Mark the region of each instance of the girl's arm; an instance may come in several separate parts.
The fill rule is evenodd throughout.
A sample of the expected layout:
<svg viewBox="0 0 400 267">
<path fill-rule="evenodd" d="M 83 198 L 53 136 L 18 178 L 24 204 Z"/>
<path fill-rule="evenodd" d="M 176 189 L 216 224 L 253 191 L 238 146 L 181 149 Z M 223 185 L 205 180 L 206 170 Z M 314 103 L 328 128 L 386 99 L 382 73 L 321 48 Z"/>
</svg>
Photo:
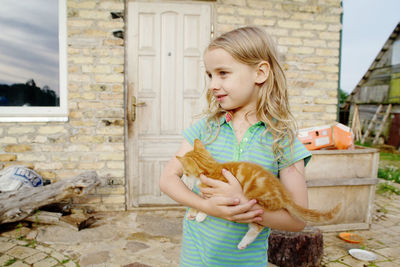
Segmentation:
<svg viewBox="0 0 400 267">
<path fill-rule="evenodd" d="M 181 164 L 174 155 L 167 164 L 164 169 L 160 178 L 159 183 L 160 189 L 171 198 L 185 206 L 188 206 L 204 212 L 209 215 L 227 219 L 227 218 L 233 214 L 242 213 L 250 209 L 255 203 L 255 201 L 248 201 L 239 204 L 239 198 L 228 196 L 218 196 L 205 199 L 196 194 L 189 189 L 188 189 L 181 179 L 183 172 Z M 193 148 L 188 141 L 184 140 L 179 149 L 175 155 L 182 156 Z M 250 217 L 256 220 L 250 212 Z"/>
<path fill-rule="evenodd" d="M 286 210 L 272 211 L 264 211 L 261 216 L 262 220 L 258 221 L 251 217 L 248 213 L 261 209 L 261 206 L 257 205 L 248 210 L 234 215 L 229 218 L 230 220 L 238 222 L 247 223 L 253 221 L 265 226 L 275 229 L 289 231 L 301 231 L 306 225 L 306 223 L 291 216 Z M 299 205 L 304 207 L 308 207 L 308 197 L 304 174 L 304 161 L 302 160 L 290 166 L 281 170 L 280 173 L 280 180 L 283 185 L 292 195 L 294 201 Z M 209 196 L 214 195 L 222 195 L 226 196 L 228 192 L 235 192 L 234 195 L 241 194 L 240 203 L 247 202 L 248 200 L 243 194 L 240 183 L 237 180 L 229 171 L 222 172 L 229 182 L 227 183 L 218 181 L 202 176 L 200 181 L 210 187 L 206 188 L 202 188 L 201 190 L 204 194 Z"/>
</svg>

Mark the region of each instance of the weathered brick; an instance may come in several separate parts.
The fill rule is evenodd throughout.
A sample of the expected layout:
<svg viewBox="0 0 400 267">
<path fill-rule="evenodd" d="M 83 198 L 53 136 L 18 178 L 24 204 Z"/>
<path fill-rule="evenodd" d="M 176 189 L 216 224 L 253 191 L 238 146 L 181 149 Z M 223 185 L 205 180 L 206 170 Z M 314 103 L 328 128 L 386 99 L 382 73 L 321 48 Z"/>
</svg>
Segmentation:
<svg viewBox="0 0 400 267">
<path fill-rule="evenodd" d="M 263 14 L 265 17 L 269 17 L 286 18 L 290 18 L 290 13 L 284 11 L 270 10 L 267 9 L 266 11 L 265 9 Z"/>
<path fill-rule="evenodd" d="M 320 33 L 319 34 L 319 38 L 326 40 L 340 40 L 340 34 L 337 32 L 322 32 Z"/>
<path fill-rule="evenodd" d="M 221 0 L 222 4 L 224 4 L 236 6 L 245 6 L 246 4 L 246 0 Z"/>
<path fill-rule="evenodd" d="M 80 9 L 79 12 L 79 16 L 80 18 L 93 19 L 97 19 L 101 20 L 101 19 L 105 20 L 111 17 L 109 11 L 104 11 L 90 10 L 86 10 Z"/>
<path fill-rule="evenodd" d="M 293 30 L 291 33 L 292 36 L 297 37 L 314 38 L 315 38 L 316 35 L 315 34 L 313 31 L 299 30 Z"/>
<path fill-rule="evenodd" d="M 261 9 L 244 8 L 243 8 L 238 8 L 237 11 L 238 15 L 243 16 L 262 16 L 263 14 L 263 10 Z"/>
<path fill-rule="evenodd" d="M 236 9 L 232 6 L 218 5 L 216 10 L 218 14 L 232 14 L 230 15 L 234 14 Z"/>
<path fill-rule="evenodd" d="M 93 21 L 85 20 L 68 20 L 67 25 L 68 23 L 68 27 L 72 27 L 87 28 L 92 26 L 93 25 Z"/>
<path fill-rule="evenodd" d="M 41 134 L 51 134 L 62 133 L 66 133 L 66 131 L 64 127 L 60 125 L 61 126 L 43 126 L 38 129 L 38 133 Z"/>
<path fill-rule="evenodd" d="M 4 162 L 15 161 L 17 160 L 17 156 L 13 154 L 0 154 L 0 162 Z"/>
<path fill-rule="evenodd" d="M 95 170 L 102 169 L 105 165 L 105 163 L 100 161 L 101 162 L 83 162 L 78 165 L 78 168 L 82 170 Z"/>
<path fill-rule="evenodd" d="M 10 127 L 7 129 L 7 133 L 10 135 L 19 135 L 24 134 L 31 133 L 35 132 L 35 128 L 33 127 L 15 126 L 14 127 Z"/>
<path fill-rule="evenodd" d="M 321 31 L 326 29 L 327 27 L 327 25 L 322 23 L 306 23 L 303 25 L 304 29 L 310 30 L 314 30 Z"/>
<path fill-rule="evenodd" d="M 120 38 L 116 39 L 107 39 L 103 41 L 103 45 L 106 46 L 123 46 L 124 44 L 124 40 L 120 39 Z"/>
<path fill-rule="evenodd" d="M 283 45 L 298 46 L 303 44 L 303 41 L 299 38 L 283 37 L 278 39 L 278 44 Z"/>
<path fill-rule="evenodd" d="M 120 194 L 121 195 L 125 194 L 125 188 L 124 186 L 114 185 L 112 186 L 104 186 L 98 187 L 96 188 L 96 192 L 97 194 L 106 195 L 116 195 Z"/>
<path fill-rule="evenodd" d="M 120 74 L 113 74 L 109 75 L 95 75 L 95 81 L 101 83 L 122 83 L 124 80 L 124 76 Z"/>
<path fill-rule="evenodd" d="M 285 20 L 279 20 L 278 22 L 278 26 L 284 28 L 296 29 L 300 29 L 301 27 L 301 23 L 297 21 Z"/>
<path fill-rule="evenodd" d="M 83 2 L 75 1 L 67 1 L 67 4 L 68 8 L 83 9 L 92 9 L 96 6 L 96 2 L 94 1 L 81 1 Z"/>
<path fill-rule="evenodd" d="M 5 152 L 22 152 L 31 151 L 32 149 L 33 148 L 29 145 L 23 144 L 17 144 L 13 145 L 7 145 L 5 148 Z"/>
<path fill-rule="evenodd" d="M 15 137 L 5 136 L 7 137 L 0 138 L 0 144 L 13 144 L 17 143 L 17 139 Z"/>
<path fill-rule="evenodd" d="M 124 2 L 122 1 L 100 1 L 100 8 L 107 10 L 123 10 L 124 6 Z"/>
<path fill-rule="evenodd" d="M 314 48 L 310 47 L 290 47 L 289 50 L 290 53 L 299 54 L 313 54 L 315 50 Z"/>
<path fill-rule="evenodd" d="M 339 55 L 339 51 L 336 49 L 323 49 L 317 48 L 316 51 L 316 55 L 321 56 L 328 56 L 337 57 Z"/>
<path fill-rule="evenodd" d="M 122 161 L 110 161 L 108 162 L 107 162 L 106 166 L 108 167 L 106 168 L 115 169 L 122 169 L 124 168 L 124 164 L 126 164 Z"/>
<path fill-rule="evenodd" d="M 314 101 L 315 104 L 337 104 L 337 99 L 335 98 L 315 98 Z"/>
<path fill-rule="evenodd" d="M 120 204 L 125 203 L 125 196 L 123 195 L 103 195 L 102 197 L 101 195 L 102 203 L 107 204 Z"/>
<path fill-rule="evenodd" d="M 221 15 L 217 16 L 217 22 L 219 23 L 236 24 L 244 24 L 245 22 L 245 18 L 236 16 L 228 15 Z"/>
<path fill-rule="evenodd" d="M 92 64 L 94 59 L 93 57 L 85 56 L 70 56 L 68 59 L 69 63 L 76 64 Z"/>
<path fill-rule="evenodd" d="M 325 72 L 334 73 L 338 72 L 339 68 L 338 66 L 332 65 L 321 65 L 317 67 L 317 71 L 318 70 Z"/>
<path fill-rule="evenodd" d="M 317 40 L 305 39 L 304 41 L 303 39 L 304 45 L 304 46 L 313 47 L 320 47 L 324 48 L 327 47 L 327 44 L 325 40 Z"/>
<path fill-rule="evenodd" d="M 294 13 L 291 17 L 292 20 L 299 20 L 310 21 L 314 20 L 314 15 L 311 13 Z"/>
</svg>

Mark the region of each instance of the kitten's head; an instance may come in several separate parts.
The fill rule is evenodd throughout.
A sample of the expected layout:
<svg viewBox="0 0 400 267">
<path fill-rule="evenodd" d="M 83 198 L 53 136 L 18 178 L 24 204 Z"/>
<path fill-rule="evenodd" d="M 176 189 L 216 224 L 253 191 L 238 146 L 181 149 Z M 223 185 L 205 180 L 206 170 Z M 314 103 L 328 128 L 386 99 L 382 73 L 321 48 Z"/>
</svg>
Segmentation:
<svg viewBox="0 0 400 267">
<path fill-rule="evenodd" d="M 181 156 L 175 156 L 181 163 L 183 167 L 184 173 L 187 176 L 191 176 L 198 177 L 202 174 L 207 174 L 210 164 L 214 162 L 214 161 L 211 155 L 205 148 L 201 141 L 195 138 L 194 143 L 194 150 L 187 152 L 184 156 L 180 157 Z"/>
</svg>

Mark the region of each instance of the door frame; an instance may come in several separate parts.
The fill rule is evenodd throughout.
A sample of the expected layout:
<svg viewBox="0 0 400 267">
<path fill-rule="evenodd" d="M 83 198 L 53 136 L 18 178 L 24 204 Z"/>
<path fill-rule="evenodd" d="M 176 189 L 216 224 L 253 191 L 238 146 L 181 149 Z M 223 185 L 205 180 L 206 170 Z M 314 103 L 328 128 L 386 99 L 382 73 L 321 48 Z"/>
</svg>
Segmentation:
<svg viewBox="0 0 400 267">
<path fill-rule="evenodd" d="M 137 37 L 130 36 L 130 21 L 135 19 L 129 18 L 129 3 L 139 2 L 142 3 L 155 3 L 188 4 L 208 4 L 210 7 L 210 38 L 213 38 L 215 15 L 215 3 L 206 0 L 204 1 L 193 1 L 189 0 L 185 1 L 164 1 L 160 0 L 156 1 L 136 0 L 125 0 L 125 42 L 124 46 L 125 50 L 125 60 L 124 64 L 125 68 L 124 81 L 124 89 L 125 125 L 125 201 L 127 210 L 131 210 L 139 207 L 139 188 L 135 181 L 135 168 L 139 167 L 134 165 L 135 161 L 135 157 L 139 152 L 138 146 L 134 144 L 138 139 L 138 132 L 134 129 L 138 127 L 133 119 L 135 110 L 132 99 L 136 96 L 136 86 L 135 81 L 138 81 L 138 77 L 135 77 L 137 71 L 132 68 L 134 64 L 130 64 L 137 56 L 137 51 L 133 50 L 133 48 L 137 47 Z M 162 206 L 171 206 L 167 204 Z"/>
</svg>

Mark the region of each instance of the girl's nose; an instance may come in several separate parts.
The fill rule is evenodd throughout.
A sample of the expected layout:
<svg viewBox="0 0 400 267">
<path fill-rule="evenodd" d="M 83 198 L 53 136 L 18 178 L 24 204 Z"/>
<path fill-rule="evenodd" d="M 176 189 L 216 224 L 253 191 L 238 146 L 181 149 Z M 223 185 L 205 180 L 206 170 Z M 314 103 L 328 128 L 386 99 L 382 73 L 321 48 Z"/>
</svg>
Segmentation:
<svg viewBox="0 0 400 267">
<path fill-rule="evenodd" d="M 220 84 L 218 80 L 214 78 L 215 79 L 210 79 L 209 84 L 209 90 L 216 90 L 220 89 Z"/>
</svg>

